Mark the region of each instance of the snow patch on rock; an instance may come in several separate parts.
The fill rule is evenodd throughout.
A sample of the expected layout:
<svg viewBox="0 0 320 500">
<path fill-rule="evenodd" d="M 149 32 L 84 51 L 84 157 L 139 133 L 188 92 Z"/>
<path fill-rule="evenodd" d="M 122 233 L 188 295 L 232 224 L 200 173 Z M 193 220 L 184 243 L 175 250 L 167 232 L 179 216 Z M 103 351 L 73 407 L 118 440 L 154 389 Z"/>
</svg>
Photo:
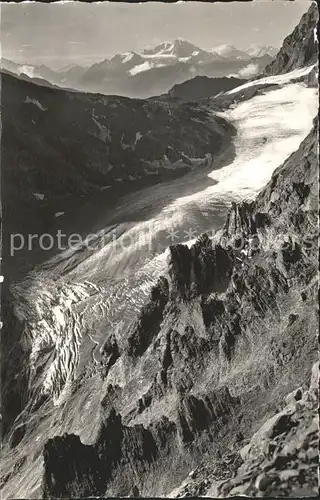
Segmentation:
<svg viewBox="0 0 320 500">
<path fill-rule="evenodd" d="M 138 131 L 136 134 L 134 145 L 138 144 L 136 143 L 144 136 L 141 134 L 142 133 Z"/>
<path fill-rule="evenodd" d="M 125 56 L 122 62 L 122 63 L 126 63 L 130 61 L 132 58 L 134 54 L 131 52 L 126 53 L 124 54 Z"/>
<path fill-rule="evenodd" d="M 314 37 L 314 41 L 317 42 L 318 42 L 317 31 L 317 27 L 315 27 L 313 31 Z"/>
<path fill-rule="evenodd" d="M 148 61 L 145 61 L 145 62 L 135 66 L 129 70 L 129 74 L 132 76 L 133 76 L 139 73 L 150 70 L 153 66 L 152 62 Z"/>
<path fill-rule="evenodd" d="M 95 114 L 94 109 L 92 112 L 92 119 L 98 128 L 99 130 L 98 136 L 101 141 L 105 142 L 108 140 L 110 143 L 111 139 L 111 135 L 110 126 L 106 126 L 100 123 L 97 116 Z"/>
<path fill-rule="evenodd" d="M 45 197 L 46 196 L 42 193 L 33 193 L 34 197 L 38 200 L 43 200 Z"/>
<path fill-rule="evenodd" d="M 31 103 L 35 105 L 42 111 L 46 111 L 47 109 L 36 99 L 31 98 L 28 96 L 27 96 L 24 102 L 27 103 Z"/>
<path fill-rule="evenodd" d="M 18 69 L 18 75 L 24 74 L 31 78 L 33 78 L 35 75 L 35 67 L 30 65 L 25 65 L 27 64 L 20 66 Z"/>
</svg>

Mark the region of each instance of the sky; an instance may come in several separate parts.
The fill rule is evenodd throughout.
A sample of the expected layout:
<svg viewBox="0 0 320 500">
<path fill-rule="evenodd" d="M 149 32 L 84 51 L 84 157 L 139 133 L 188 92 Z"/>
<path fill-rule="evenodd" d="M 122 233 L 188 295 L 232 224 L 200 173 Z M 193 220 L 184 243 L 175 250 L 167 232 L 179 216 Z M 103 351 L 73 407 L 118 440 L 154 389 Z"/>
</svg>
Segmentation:
<svg viewBox="0 0 320 500">
<path fill-rule="evenodd" d="M 279 48 L 283 40 L 294 28 L 310 4 L 310 0 L 282 1 L 263 0 L 258 2 L 240 3 L 241 2 L 225 3 L 179 2 L 174 4 L 156 3 L 128 4 L 120 2 L 82 3 L 75 2 L 46 4 L 34 2 L 16 4 L 1 3 L 0 35 L 2 56 L 20 63 L 45 64 L 55 69 L 72 64 L 89 65 L 120 52 L 139 51 L 162 42 L 182 38 L 187 40 L 204 49 L 209 49 L 225 44 L 244 49 L 252 45 L 269 45 Z"/>
</svg>

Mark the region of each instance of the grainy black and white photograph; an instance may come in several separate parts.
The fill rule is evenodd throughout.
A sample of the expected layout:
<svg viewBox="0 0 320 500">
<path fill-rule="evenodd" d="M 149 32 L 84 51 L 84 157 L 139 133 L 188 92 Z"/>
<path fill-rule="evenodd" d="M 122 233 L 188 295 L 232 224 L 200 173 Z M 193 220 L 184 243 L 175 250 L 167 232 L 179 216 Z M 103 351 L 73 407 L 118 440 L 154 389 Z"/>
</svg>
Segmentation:
<svg viewBox="0 0 320 500">
<path fill-rule="evenodd" d="M 1 344 L 1 432 L 0 484 L 1 500 L 24 499 L 235 497 L 301 498 L 318 496 L 319 437 L 318 274 L 319 201 L 318 148 L 318 4 L 312 0 L 258 0 L 249 2 L 42 2 L 1 3 Z"/>
</svg>

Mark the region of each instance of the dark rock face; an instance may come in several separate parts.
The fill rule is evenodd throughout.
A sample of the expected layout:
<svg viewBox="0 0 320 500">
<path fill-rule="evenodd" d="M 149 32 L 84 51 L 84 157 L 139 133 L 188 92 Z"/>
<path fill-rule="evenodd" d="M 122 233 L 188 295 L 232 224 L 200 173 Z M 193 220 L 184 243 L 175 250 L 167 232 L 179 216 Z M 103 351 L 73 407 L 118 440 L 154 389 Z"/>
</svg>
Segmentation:
<svg viewBox="0 0 320 500">
<path fill-rule="evenodd" d="M 151 289 L 151 301 L 143 307 L 136 322 L 128 336 L 128 355 L 139 356 L 143 354 L 159 331 L 162 320 L 165 307 L 168 301 L 169 287 L 167 279 L 161 276 L 156 286 Z"/>
<path fill-rule="evenodd" d="M 279 52 L 273 60 L 264 68 L 263 76 L 274 75 L 288 72 L 311 64 L 315 64 L 318 60 L 317 52 L 318 50 L 318 44 L 316 39 L 318 18 L 318 8 L 316 2 L 313 2 L 307 13 L 304 14 L 299 24 L 290 35 L 286 37 Z"/>
<path fill-rule="evenodd" d="M 169 91 L 168 95 L 173 98 L 179 98 L 185 100 L 193 101 L 214 96 L 221 92 L 225 92 L 243 84 L 247 81 L 239 78 L 231 77 L 211 78 L 204 76 L 198 76 L 180 84 L 176 85 Z"/>
<path fill-rule="evenodd" d="M 97 453 L 90 447 L 83 445 L 80 440 L 79 436 L 73 435 L 65 435 L 48 441 L 44 450 L 44 461 L 46 470 L 43 482 L 43 492 L 44 498 L 52 496 L 58 498 L 66 496 L 90 496 L 95 492 L 99 491 L 100 476 L 99 469 L 99 459 Z M 79 483 L 78 477 L 83 480 Z"/>
<path fill-rule="evenodd" d="M 234 235 L 242 235 L 248 236 L 256 233 L 256 224 L 254 218 L 253 203 L 243 202 L 240 206 L 233 202 L 231 209 L 228 215 L 225 231 L 227 237 Z M 259 220 L 259 215 L 257 215 L 257 216 Z"/>
<path fill-rule="evenodd" d="M 1 337 L 1 378 L 2 382 L 1 387 L 2 421 L 2 430 L 3 434 L 7 433 L 16 416 L 21 412 L 26 403 L 28 398 L 27 391 L 27 387 L 29 372 L 25 362 L 25 353 L 18 339 L 20 339 L 24 328 L 23 324 L 16 315 L 12 303 L 12 296 L 7 290 L 5 297 L 2 297 L 1 320 L 6 324 L 8 328 L 2 330 Z M 20 366 L 20 376 L 15 378 L 14 374 L 15 366 Z M 13 438 L 13 442 L 17 442 L 17 434 Z M 11 363 L 5 362 L 9 357 L 9 352 Z M 21 432 L 17 433 L 21 436 Z"/>
<path fill-rule="evenodd" d="M 103 346 L 101 352 L 103 360 L 101 363 L 101 374 L 103 378 L 105 378 L 110 369 L 118 359 L 120 355 L 119 348 L 116 340 L 114 335 L 110 335 L 110 336 Z"/>
<path fill-rule="evenodd" d="M 246 445 L 239 448 L 243 439 L 240 432 L 237 436 L 238 444 L 232 451 L 225 453 L 221 460 L 206 461 L 200 464 L 188 474 L 187 479 L 177 488 L 172 491 L 170 497 L 177 498 L 204 495 L 211 498 L 248 497 L 266 497 L 270 498 L 283 497 L 313 497 L 317 495 L 318 485 L 316 470 L 318 466 L 318 429 L 316 408 L 318 396 L 318 379 L 319 367 L 316 363 L 313 367 L 310 386 L 304 391 L 298 389 L 294 391 L 285 398 L 286 407 L 267 420 Z"/>
</svg>

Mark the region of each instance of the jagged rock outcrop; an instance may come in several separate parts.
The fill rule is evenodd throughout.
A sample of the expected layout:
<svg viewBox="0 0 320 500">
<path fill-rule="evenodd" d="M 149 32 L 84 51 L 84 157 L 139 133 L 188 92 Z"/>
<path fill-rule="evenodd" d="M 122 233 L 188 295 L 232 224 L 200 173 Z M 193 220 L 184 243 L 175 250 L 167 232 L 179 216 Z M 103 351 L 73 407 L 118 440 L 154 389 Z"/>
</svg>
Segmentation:
<svg viewBox="0 0 320 500">
<path fill-rule="evenodd" d="M 3 434 L 7 433 L 15 418 L 24 407 L 28 399 L 27 394 L 27 390 L 29 371 L 25 361 L 25 353 L 23 347 L 18 340 L 21 336 L 24 329 L 23 321 L 16 316 L 13 304 L 12 295 L 5 289 L 6 295 L 2 294 L 1 321 L 7 325 L 7 329 L 3 328 L 1 332 L 1 411 L 2 415 L 1 422 L 1 429 Z M 16 366 L 20 367 L 19 378 L 13 375 Z M 6 362 L 10 354 L 11 363 Z"/>
<path fill-rule="evenodd" d="M 116 362 L 120 355 L 119 347 L 115 337 L 111 334 L 101 349 L 102 358 L 101 365 L 101 375 L 103 378 L 106 377 L 108 372 L 113 364 Z"/>
<path fill-rule="evenodd" d="M 169 289 L 168 280 L 164 277 L 160 277 L 157 284 L 151 290 L 150 302 L 143 307 L 139 315 L 128 336 L 128 351 L 129 355 L 138 356 L 142 355 L 150 344 L 159 331 L 163 318 L 165 307 L 168 301 Z"/>
<path fill-rule="evenodd" d="M 273 60 L 266 66 L 263 72 L 263 76 L 275 75 L 284 73 L 313 64 L 317 63 L 318 59 L 317 51 L 318 51 L 317 33 L 318 15 L 318 10 L 317 3 L 313 2 L 308 11 L 302 17 L 301 21 L 290 35 L 286 37 L 280 50 Z"/>
<path fill-rule="evenodd" d="M 4 235 L 3 250 L 7 265 L 11 264 L 9 244 L 10 234 L 20 233 L 27 239 L 29 234 L 55 233 L 58 216 L 77 212 L 86 203 L 92 207 L 100 204 L 99 212 L 102 206 L 111 208 L 121 195 L 159 182 L 176 178 L 185 174 L 199 164 L 207 167 L 215 154 L 230 140 L 236 130 L 222 118 L 216 117 L 195 103 L 178 104 L 151 100 L 143 100 L 67 91 L 38 85 L 7 74 L 1 74 L 2 116 L 2 140 L 1 144 L 2 192 L 3 226 Z M 67 234 L 90 232 L 92 222 L 89 213 L 80 218 L 79 230 L 67 228 Z M 28 258 L 22 258 L 18 265 L 12 267 L 14 273 L 33 258 L 28 251 Z"/>
</svg>

